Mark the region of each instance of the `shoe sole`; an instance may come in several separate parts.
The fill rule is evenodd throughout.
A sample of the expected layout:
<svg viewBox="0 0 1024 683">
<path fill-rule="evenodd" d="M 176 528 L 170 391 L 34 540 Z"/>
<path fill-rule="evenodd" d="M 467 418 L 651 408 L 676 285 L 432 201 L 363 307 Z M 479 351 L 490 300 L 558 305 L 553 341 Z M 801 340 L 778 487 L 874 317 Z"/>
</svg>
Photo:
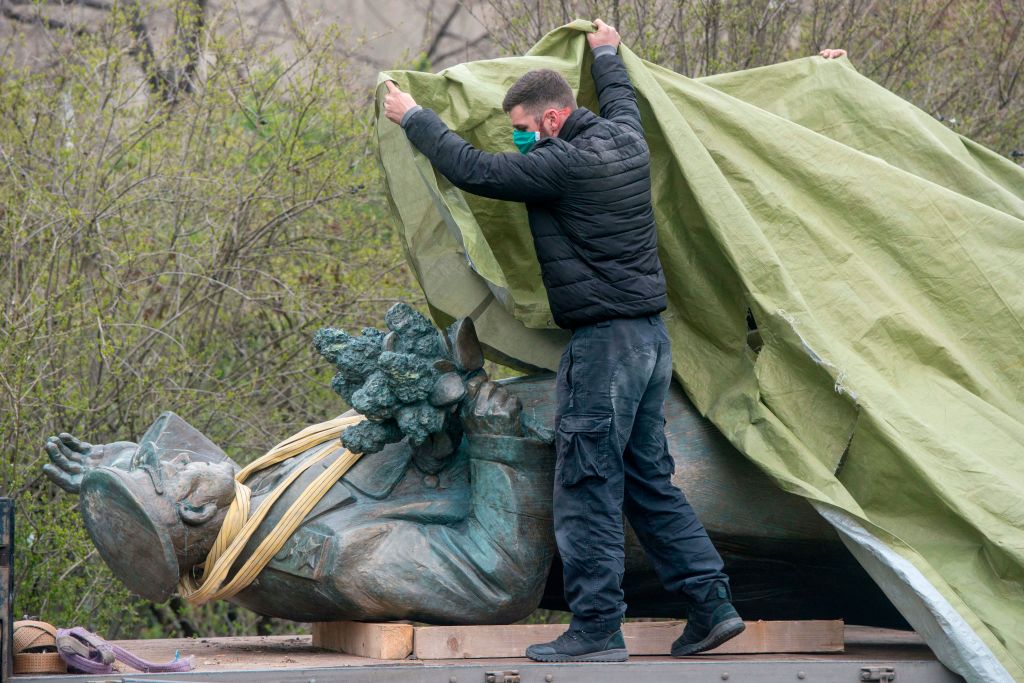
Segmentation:
<svg viewBox="0 0 1024 683">
<path fill-rule="evenodd" d="M 675 657 L 684 657 L 713 649 L 745 631 L 745 624 L 741 618 L 733 618 L 716 625 L 704 639 L 695 643 L 677 648 L 672 648 L 671 655 Z"/>
<path fill-rule="evenodd" d="M 622 662 L 628 660 L 628 651 L 625 649 L 611 649 L 608 650 L 574 656 L 572 655 L 555 653 L 550 655 L 532 654 L 527 651 L 526 656 L 532 660 L 546 663 L 567 662 Z"/>
</svg>

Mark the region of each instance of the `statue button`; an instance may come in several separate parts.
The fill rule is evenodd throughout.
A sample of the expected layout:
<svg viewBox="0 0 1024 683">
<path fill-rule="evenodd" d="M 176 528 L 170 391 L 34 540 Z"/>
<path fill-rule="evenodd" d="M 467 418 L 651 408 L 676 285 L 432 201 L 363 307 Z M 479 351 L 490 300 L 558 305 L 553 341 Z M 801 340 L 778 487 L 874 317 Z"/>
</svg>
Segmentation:
<svg viewBox="0 0 1024 683">
<path fill-rule="evenodd" d="M 435 475 L 427 475 L 423 477 L 422 482 L 424 486 L 430 489 L 434 489 L 438 487 L 439 483 L 439 478 Z"/>
</svg>

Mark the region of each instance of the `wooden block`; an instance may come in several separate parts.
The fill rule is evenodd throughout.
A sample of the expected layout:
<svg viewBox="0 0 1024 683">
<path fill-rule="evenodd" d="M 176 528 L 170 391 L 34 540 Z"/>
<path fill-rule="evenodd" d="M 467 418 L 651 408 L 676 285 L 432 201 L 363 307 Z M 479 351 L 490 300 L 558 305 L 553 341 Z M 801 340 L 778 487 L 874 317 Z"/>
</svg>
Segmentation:
<svg viewBox="0 0 1024 683">
<path fill-rule="evenodd" d="M 527 645 L 553 640 L 568 628 L 565 624 L 534 624 L 526 625 L 446 626 L 417 627 L 414 639 L 414 653 L 418 659 L 500 658 L 523 657 Z"/>
<path fill-rule="evenodd" d="M 844 630 L 842 620 L 823 621 L 746 621 L 746 631 L 707 653 L 710 654 L 823 653 L 844 651 Z M 670 655 L 671 644 L 679 635 L 685 625 L 684 621 L 670 622 L 633 622 L 624 624 L 623 631 L 629 653 L 639 655 Z"/>
<path fill-rule="evenodd" d="M 523 657 L 527 645 L 554 640 L 568 627 L 563 624 L 541 625 L 416 627 L 413 652 L 421 660 L 438 659 Z M 711 654 L 817 653 L 843 651 L 843 621 L 748 621 L 745 632 L 713 650 Z M 670 655 L 671 643 L 681 634 L 685 621 L 663 621 L 659 622 L 631 622 L 623 625 L 623 633 L 629 653 L 633 655 Z"/>
<path fill-rule="evenodd" d="M 316 647 L 370 658 L 392 660 L 405 659 L 413 650 L 414 627 L 410 624 L 349 622 L 322 622 L 313 624 L 312 643 Z"/>
</svg>

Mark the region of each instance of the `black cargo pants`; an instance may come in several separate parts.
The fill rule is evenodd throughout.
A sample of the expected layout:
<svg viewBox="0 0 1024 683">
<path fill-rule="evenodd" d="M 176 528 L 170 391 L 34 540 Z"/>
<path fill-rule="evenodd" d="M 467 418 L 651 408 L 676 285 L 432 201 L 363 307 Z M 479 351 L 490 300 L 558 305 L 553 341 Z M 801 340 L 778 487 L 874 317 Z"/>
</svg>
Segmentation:
<svg viewBox="0 0 1024 683">
<path fill-rule="evenodd" d="M 671 346 L 661 315 L 631 319 L 617 319 L 576 329 L 561 359 L 556 384 L 556 442 L 557 460 L 554 490 L 554 520 L 557 545 L 563 562 L 565 595 L 574 616 L 572 626 L 581 630 L 617 630 L 626 608 L 621 587 L 624 568 L 623 509 L 666 589 L 698 604 L 721 593 L 716 584 L 729 589 L 721 558 L 682 492 L 671 481 L 675 463 L 667 448 L 663 410 L 672 375 Z"/>
</svg>

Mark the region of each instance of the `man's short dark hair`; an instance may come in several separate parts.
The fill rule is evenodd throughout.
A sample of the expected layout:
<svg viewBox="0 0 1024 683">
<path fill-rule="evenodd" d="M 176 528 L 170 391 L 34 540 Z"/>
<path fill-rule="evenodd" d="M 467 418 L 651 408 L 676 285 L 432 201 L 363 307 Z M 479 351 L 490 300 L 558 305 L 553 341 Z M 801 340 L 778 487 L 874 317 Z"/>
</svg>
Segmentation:
<svg viewBox="0 0 1024 683">
<path fill-rule="evenodd" d="M 506 93 L 502 106 L 506 114 L 519 104 L 528 112 L 538 118 L 545 109 L 552 107 L 557 109 L 576 108 L 576 102 L 570 85 L 558 72 L 548 69 L 537 69 L 528 72 L 518 79 Z"/>
</svg>

